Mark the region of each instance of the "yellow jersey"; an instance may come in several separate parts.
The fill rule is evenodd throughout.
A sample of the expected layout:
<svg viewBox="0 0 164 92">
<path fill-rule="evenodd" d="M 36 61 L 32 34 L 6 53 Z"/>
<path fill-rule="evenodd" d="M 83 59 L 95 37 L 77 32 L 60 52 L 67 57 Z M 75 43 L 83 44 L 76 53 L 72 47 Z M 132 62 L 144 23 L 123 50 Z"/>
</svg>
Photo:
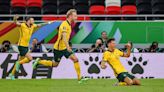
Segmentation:
<svg viewBox="0 0 164 92">
<path fill-rule="evenodd" d="M 124 52 L 121 51 L 117 49 L 116 48 L 113 52 L 109 51 L 109 50 L 104 52 L 103 55 L 103 61 L 105 61 L 110 65 L 113 70 L 116 77 L 119 76 L 117 75 L 123 72 L 127 72 L 127 71 L 121 63 L 120 58 L 121 57 L 123 56 Z"/>
<path fill-rule="evenodd" d="M 20 32 L 20 37 L 18 43 L 19 46 L 28 47 L 29 46 L 29 42 L 34 29 L 35 28 L 38 26 L 35 24 L 31 25 L 31 27 L 27 27 L 29 26 L 25 23 L 21 23 L 19 30 Z"/>
<path fill-rule="evenodd" d="M 66 32 L 66 38 L 68 42 L 69 40 L 71 35 L 72 29 L 71 28 L 71 24 L 66 20 L 67 21 L 63 21 L 59 27 L 58 33 L 58 37 L 57 40 L 54 45 L 54 49 L 59 50 L 65 50 L 66 48 L 66 46 L 62 37 L 62 33 L 65 32 Z"/>
</svg>

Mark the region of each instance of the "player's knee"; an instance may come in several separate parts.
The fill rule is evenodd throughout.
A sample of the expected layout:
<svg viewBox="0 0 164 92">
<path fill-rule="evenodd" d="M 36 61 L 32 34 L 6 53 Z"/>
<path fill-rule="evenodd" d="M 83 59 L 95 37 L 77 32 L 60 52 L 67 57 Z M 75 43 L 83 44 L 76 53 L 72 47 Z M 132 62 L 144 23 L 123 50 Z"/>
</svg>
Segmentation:
<svg viewBox="0 0 164 92">
<path fill-rule="evenodd" d="M 54 63 L 53 61 L 52 66 L 53 67 L 58 67 L 59 64 L 58 63 Z"/>
<path fill-rule="evenodd" d="M 28 57 L 29 61 L 32 61 L 34 59 L 32 57 Z"/>
<path fill-rule="evenodd" d="M 72 59 L 74 63 L 78 62 L 78 59 L 76 58 L 74 58 Z"/>
</svg>

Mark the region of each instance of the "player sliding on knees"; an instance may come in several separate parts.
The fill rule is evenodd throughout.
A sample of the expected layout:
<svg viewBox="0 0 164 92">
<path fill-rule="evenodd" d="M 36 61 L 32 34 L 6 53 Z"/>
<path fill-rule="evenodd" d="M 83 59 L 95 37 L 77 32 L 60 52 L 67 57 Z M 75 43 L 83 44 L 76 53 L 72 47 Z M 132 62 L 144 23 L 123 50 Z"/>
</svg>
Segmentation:
<svg viewBox="0 0 164 92">
<path fill-rule="evenodd" d="M 77 11 L 74 9 L 70 9 L 67 13 L 67 19 L 61 23 L 61 25 L 59 27 L 58 36 L 57 40 L 54 45 L 54 61 L 44 60 L 40 60 L 38 57 L 33 64 L 33 68 L 35 69 L 38 64 L 40 64 L 46 66 L 53 67 L 57 67 L 59 64 L 62 57 L 62 56 L 66 56 L 64 57 L 71 59 L 74 63 L 74 67 L 76 71 L 79 84 L 80 83 L 84 83 L 82 82 L 89 80 L 86 78 L 81 78 L 81 72 L 79 62 L 77 58 L 74 54 L 70 46 L 69 45 L 69 41 L 71 34 L 71 23 L 75 22 L 75 21 L 77 18 Z"/>
<path fill-rule="evenodd" d="M 30 39 L 33 32 L 34 32 L 34 28 L 43 26 L 44 25 L 48 23 L 36 24 L 34 24 L 34 18 L 30 17 L 27 17 L 25 21 L 26 22 L 21 23 L 16 20 L 20 17 L 17 15 L 13 18 L 15 24 L 19 27 L 20 35 L 20 37 L 18 43 L 19 56 L 19 60 L 16 62 L 14 67 L 12 71 L 9 75 L 10 79 L 15 80 L 15 73 L 18 72 L 19 72 L 19 68 L 21 64 L 29 63 L 32 59 L 33 60 L 32 56 L 30 55 L 29 50 L 28 48 Z"/>
<path fill-rule="evenodd" d="M 121 57 L 129 57 L 131 52 L 131 46 L 129 42 L 126 46 L 127 48 L 127 52 L 125 53 L 117 49 L 116 50 L 116 46 L 115 39 L 113 38 L 111 39 L 109 39 L 107 43 L 108 45 L 108 50 L 103 53 L 103 59 L 101 63 L 101 68 L 104 69 L 107 67 L 106 64 L 107 62 L 110 65 L 113 70 L 115 75 L 117 78 L 119 82 L 115 84 L 118 86 L 123 86 L 128 85 L 126 86 L 136 85 L 140 85 L 140 81 L 132 75 L 127 72 L 127 71 L 121 63 L 120 58 Z"/>
</svg>

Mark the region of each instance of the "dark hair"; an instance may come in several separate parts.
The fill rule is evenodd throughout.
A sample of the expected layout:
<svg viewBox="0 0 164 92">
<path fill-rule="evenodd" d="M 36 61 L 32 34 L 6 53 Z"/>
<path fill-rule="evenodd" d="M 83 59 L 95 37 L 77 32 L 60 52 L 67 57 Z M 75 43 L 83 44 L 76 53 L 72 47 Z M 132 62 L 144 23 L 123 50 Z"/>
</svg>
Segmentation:
<svg viewBox="0 0 164 92">
<path fill-rule="evenodd" d="M 38 39 L 37 38 L 33 38 L 34 41 L 34 39 L 38 41 Z"/>
<path fill-rule="evenodd" d="M 26 22 L 32 18 L 34 17 L 26 17 L 25 20 Z"/>
<path fill-rule="evenodd" d="M 112 43 L 110 42 L 115 41 L 115 38 L 111 38 L 109 39 L 108 39 L 107 43 Z"/>
<path fill-rule="evenodd" d="M 106 33 L 108 33 L 106 31 L 102 31 L 101 34 Z"/>
<path fill-rule="evenodd" d="M 151 44 L 154 45 L 158 45 L 158 43 L 159 42 L 155 41 Z"/>
<path fill-rule="evenodd" d="M 72 43 L 70 42 L 69 41 L 69 46 L 72 47 Z"/>
<path fill-rule="evenodd" d="M 12 44 L 9 42 L 11 41 L 5 40 L 1 43 L 4 45 L 6 43 Z"/>
</svg>

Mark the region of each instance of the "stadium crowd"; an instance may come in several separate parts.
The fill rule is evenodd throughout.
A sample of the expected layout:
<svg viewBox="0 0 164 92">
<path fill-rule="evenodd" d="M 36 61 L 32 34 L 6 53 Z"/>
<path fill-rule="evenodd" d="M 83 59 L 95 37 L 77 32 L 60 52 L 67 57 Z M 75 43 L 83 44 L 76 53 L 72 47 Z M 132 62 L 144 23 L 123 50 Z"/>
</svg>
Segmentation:
<svg viewBox="0 0 164 92">
<path fill-rule="evenodd" d="M 108 41 L 107 33 L 108 32 L 105 31 L 101 32 L 101 37 L 96 40 L 94 44 L 92 44 L 90 48 L 75 48 L 73 47 L 71 42 L 69 42 L 70 46 L 71 46 L 74 52 L 81 53 L 87 52 L 88 53 L 103 52 L 106 50 L 107 50 L 107 39 Z M 158 43 L 157 41 L 152 42 L 152 44 L 148 47 L 150 48 L 136 48 L 134 47 L 132 42 L 129 41 L 132 46 L 131 52 L 136 53 L 159 53 L 164 52 L 164 48 L 159 48 Z M 32 43 L 30 47 L 29 46 L 29 51 L 33 53 L 45 53 L 52 52 L 54 51 L 50 48 L 48 48 L 41 43 L 39 43 L 37 38 L 34 38 L 32 41 Z M 3 53 L 10 53 L 19 52 L 18 49 L 19 48 L 15 45 L 12 45 L 10 41 L 6 40 L 4 41 L 3 41 L 1 46 L 0 48 L 0 52 Z M 125 52 L 126 51 L 126 47 L 122 48 L 119 48 L 120 50 Z"/>
</svg>

